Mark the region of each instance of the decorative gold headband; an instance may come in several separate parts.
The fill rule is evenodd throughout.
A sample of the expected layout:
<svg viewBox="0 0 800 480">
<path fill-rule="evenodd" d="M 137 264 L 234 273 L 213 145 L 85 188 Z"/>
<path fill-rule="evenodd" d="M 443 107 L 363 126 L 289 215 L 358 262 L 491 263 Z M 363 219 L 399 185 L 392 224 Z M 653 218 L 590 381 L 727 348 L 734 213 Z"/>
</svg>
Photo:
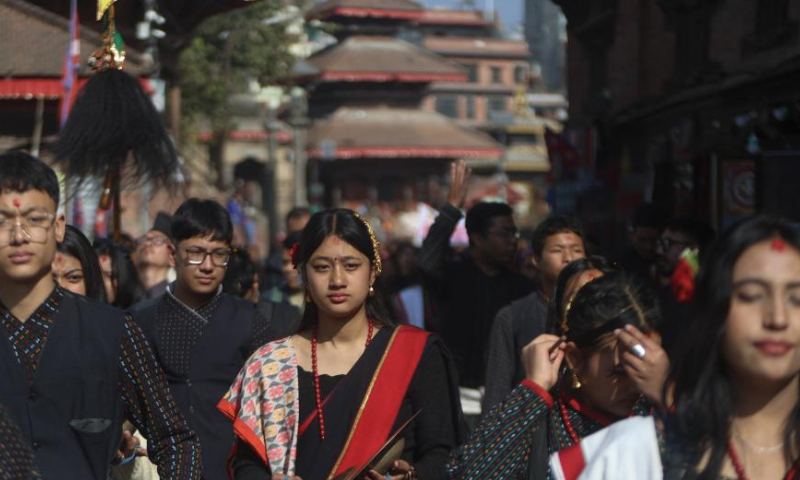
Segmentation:
<svg viewBox="0 0 800 480">
<path fill-rule="evenodd" d="M 592 276 L 589 280 L 578 288 L 566 304 L 562 318 L 561 325 L 562 332 L 567 332 L 569 328 L 567 320 L 570 309 L 572 308 L 573 302 L 576 297 L 583 287 L 595 280 L 597 277 Z M 584 272 L 580 272 L 581 274 Z"/>
<path fill-rule="evenodd" d="M 364 224 L 367 229 L 369 235 L 373 250 L 373 263 L 375 268 L 376 276 L 380 276 L 382 272 L 382 261 L 380 253 L 380 244 L 370 223 L 365 219 L 357 212 L 353 211 L 354 216 L 358 219 Z"/>
</svg>

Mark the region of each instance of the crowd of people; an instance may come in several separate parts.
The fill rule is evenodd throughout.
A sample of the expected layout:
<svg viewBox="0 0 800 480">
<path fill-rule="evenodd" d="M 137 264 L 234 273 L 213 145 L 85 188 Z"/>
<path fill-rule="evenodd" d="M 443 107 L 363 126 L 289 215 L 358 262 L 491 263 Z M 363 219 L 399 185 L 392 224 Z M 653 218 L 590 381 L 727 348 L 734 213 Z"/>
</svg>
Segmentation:
<svg viewBox="0 0 800 480">
<path fill-rule="evenodd" d="M 507 204 L 480 202 L 465 211 L 470 248 L 454 252 L 449 240 L 463 214 L 471 171 L 462 161 L 451 165 L 448 198 L 419 250 L 407 243 L 381 245 L 371 224 L 355 211 L 294 209 L 287 217 L 285 240 L 259 265 L 240 244 L 230 209 L 212 200 L 188 199 L 173 214 L 159 214 L 152 229 L 134 241 L 89 240 L 57 212 L 60 196 L 57 176 L 43 161 L 22 152 L 0 154 L 0 479 L 192 480 L 321 479 L 421 480 L 626 478 L 659 479 L 800 479 L 800 227 L 785 220 L 755 215 L 719 235 L 701 221 L 668 217 L 654 205 L 642 205 L 631 218 L 627 250 L 602 253 L 588 243 L 579 221 L 553 214 L 523 240 Z"/>
</svg>

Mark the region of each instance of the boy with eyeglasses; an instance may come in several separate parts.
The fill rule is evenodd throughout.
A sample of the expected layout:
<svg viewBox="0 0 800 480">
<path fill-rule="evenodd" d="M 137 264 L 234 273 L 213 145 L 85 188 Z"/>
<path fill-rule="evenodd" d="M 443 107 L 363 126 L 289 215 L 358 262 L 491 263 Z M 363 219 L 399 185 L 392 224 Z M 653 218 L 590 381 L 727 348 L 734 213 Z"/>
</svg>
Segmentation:
<svg viewBox="0 0 800 480">
<path fill-rule="evenodd" d="M 184 202 L 176 211 L 171 221 L 172 261 L 176 270 L 176 279 L 161 297 L 138 305 L 132 313 L 153 346 L 157 359 L 165 373 L 172 393 L 181 411 L 200 439 L 204 454 L 204 480 L 228 480 L 226 465 L 234 440 L 232 423 L 215 408 L 248 357 L 258 348 L 273 338 L 270 321 L 254 303 L 222 292 L 222 284 L 231 252 L 233 229 L 228 212 L 218 202 L 193 198 Z"/>
<path fill-rule="evenodd" d="M 0 396 L 11 418 L 21 429 L 24 440 L 34 450 L 36 466 L 45 480 L 82 479 L 107 480 L 119 447 L 123 420 L 128 418 L 149 440 L 149 459 L 157 464 L 162 479 L 200 480 L 201 445 L 180 414 L 143 333 L 133 320 L 121 311 L 62 289 L 55 284 L 51 272 L 58 242 L 64 238 L 65 218 L 56 212 L 59 199 L 59 185 L 54 171 L 37 158 L 21 152 L 0 154 Z"/>
</svg>

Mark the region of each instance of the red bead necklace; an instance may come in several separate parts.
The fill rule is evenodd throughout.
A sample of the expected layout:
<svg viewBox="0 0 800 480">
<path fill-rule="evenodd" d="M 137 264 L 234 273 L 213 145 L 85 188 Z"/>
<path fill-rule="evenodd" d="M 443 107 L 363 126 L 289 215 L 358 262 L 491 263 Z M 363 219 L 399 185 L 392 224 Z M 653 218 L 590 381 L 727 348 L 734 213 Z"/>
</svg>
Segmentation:
<svg viewBox="0 0 800 480">
<path fill-rule="evenodd" d="M 749 480 L 745 473 L 744 468 L 735 450 L 731 441 L 729 440 L 727 447 L 727 450 L 732 464 L 737 476 L 738 480 Z"/>
<path fill-rule="evenodd" d="M 558 403 L 562 420 L 571 439 L 574 445 L 576 445 L 581 441 L 575 432 L 570 420 L 569 419 L 567 410 L 564 401 L 559 401 Z"/>
<path fill-rule="evenodd" d="M 320 440 L 325 440 L 325 427 L 320 389 L 317 355 L 317 346 L 318 342 L 317 335 L 317 323 L 312 328 L 312 336 L 311 340 L 312 354 L 312 367 L 314 382 L 315 396 L 317 412 L 319 419 Z M 365 347 L 370 345 L 373 336 L 373 332 L 374 328 L 372 320 L 368 318 L 368 332 Z"/>
</svg>

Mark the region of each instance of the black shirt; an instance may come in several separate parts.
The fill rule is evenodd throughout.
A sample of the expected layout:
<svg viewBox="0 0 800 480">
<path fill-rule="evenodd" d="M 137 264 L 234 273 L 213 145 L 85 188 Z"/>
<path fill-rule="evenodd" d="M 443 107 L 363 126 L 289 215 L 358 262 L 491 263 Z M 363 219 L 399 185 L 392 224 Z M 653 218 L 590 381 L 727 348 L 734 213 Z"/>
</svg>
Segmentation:
<svg viewBox="0 0 800 480">
<path fill-rule="evenodd" d="M 488 341 L 495 316 L 501 308 L 533 291 L 534 287 L 529 279 L 519 273 L 504 269 L 492 276 L 485 274 L 474 261 L 468 252 L 449 260 L 445 259 L 449 245 L 449 239 L 461 216 L 461 211 L 448 204 L 441 211 L 424 242 L 417 260 L 425 278 L 425 286 L 433 302 L 434 320 L 433 330 L 440 335 L 454 355 L 458 371 L 460 386 L 477 388 L 483 385 L 488 355 Z"/>
</svg>

